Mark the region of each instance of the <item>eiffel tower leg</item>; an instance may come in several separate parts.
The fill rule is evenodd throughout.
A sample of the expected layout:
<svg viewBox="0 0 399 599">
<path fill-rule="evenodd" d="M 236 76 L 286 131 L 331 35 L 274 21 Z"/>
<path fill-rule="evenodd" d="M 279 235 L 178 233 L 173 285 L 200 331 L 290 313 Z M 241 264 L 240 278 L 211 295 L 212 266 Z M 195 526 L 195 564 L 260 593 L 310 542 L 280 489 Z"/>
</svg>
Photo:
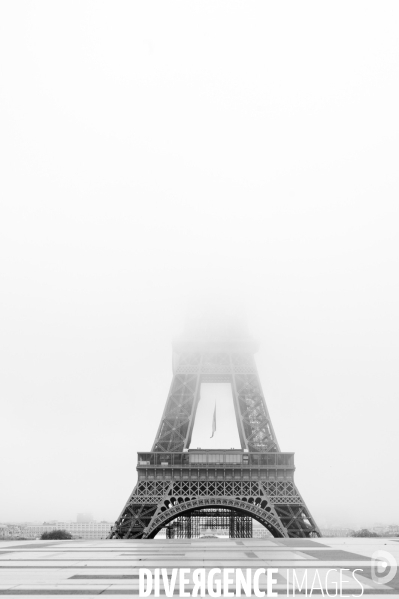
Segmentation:
<svg viewBox="0 0 399 599">
<path fill-rule="evenodd" d="M 115 526 L 109 537 L 110 538 L 118 538 L 141 539 L 144 535 L 144 530 L 151 521 L 156 510 L 157 505 L 151 504 L 137 504 L 131 503 L 124 511 L 120 518 L 116 521 Z"/>
<path fill-rule="evenodd" d="M 168 497 L 167 493 L 171 487 L 171 483 L 162 483 L 164 482 L 150 483 L 142 482 L 137 484 L 127 502 L 113 528 L 108 538 L 129 538 L 140 539 L 146 537 L 145 531 Z M 154 495 L 154 493 L 162 493 L 162 495 Z"/>
<path fill-rule="evenodd" d="M 275 508 L 277 514 L 281 522 L 287 531 L 289 537 L 317 537 L 321 536 L 320 532 L 305 504 L 283 504 L 281 505 L 276 505 Z"/>
</svg>

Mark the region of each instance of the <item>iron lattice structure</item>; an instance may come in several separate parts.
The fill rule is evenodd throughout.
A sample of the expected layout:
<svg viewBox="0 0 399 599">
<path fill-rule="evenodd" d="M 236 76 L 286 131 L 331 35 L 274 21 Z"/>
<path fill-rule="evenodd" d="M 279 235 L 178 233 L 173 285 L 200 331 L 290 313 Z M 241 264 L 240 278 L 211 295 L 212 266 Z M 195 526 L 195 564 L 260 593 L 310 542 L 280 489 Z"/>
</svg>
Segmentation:
<svg viewBox="0 0 399 599">
<path fill-rule="evenodd" d="M 224 509 L 261 522 L 276 537 L 299 537 L 322 536 L 294 482 L 294 453 L 281 453 L 262 391 L 254 358 L 256 345 L 246 332 L 240 331 L 234 335 L 219 335 L 208 337 L 185 338 L 174 343 L 173 366 L 173 378 L 166 404 L 151 452 L 138 454 L 138 481 L 108 538 L 152 538 L 163 528 L 172 521 L 199 510 Z M 230 383 L 241 446 L 240 450 L 189 450 L 200 393 L 201 383 Z"/>
<path fill-rule="evenodd" d="M 194 510 L 176 518 L 171 524 L 166 527 L 166 534 L 167 538 L 199 538 L 207 532 L 219 532 L 227 533 L 230 538 L 252 538 L 252 518 L 244 515 L 236 510 L 223 509 L 215 509 L 213 510 Z"/>
</svg>

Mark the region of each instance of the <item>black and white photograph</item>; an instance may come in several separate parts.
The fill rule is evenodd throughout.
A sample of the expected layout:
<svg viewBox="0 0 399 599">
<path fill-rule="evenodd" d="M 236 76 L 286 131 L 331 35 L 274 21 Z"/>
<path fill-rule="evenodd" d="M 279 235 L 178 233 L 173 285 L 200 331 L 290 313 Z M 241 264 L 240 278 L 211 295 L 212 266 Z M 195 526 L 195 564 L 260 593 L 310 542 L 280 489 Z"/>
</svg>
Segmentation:
<svg viewBox="0 0 399 599">
<path fill-rule="evenodd" d="M 0 596 L 37 597 L 68 596 L 207 597 L 398 597 L 399 592 L 399 3 L 370 1 L 118 0 L 0 0 Z"/>
</svg>

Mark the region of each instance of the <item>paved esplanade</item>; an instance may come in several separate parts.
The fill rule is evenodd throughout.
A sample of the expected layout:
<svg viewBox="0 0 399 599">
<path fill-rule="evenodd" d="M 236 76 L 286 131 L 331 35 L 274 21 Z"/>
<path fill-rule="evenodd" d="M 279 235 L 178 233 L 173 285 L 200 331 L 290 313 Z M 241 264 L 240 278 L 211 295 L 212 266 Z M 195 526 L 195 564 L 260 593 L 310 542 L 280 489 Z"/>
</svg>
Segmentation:
<svg viewBox="0 0 399 599">
<path fill-rule="evenodd" d="M 290 577 L 289 596 L 292 596 L 292 570 L 296 572 L 297 577 L 301 582 L 306 568 L 308 595 L 316 568 L 323 584 L 328 570 L 348 569 L 343 572 L 343 596 L 361 595 L 359 583 L 354 582 L 350 572 L 357 568 L 362 568 L 363 572 L 357 572 L 357 579 L 362 583 L 364 594 L 371 597 L 386 594 L 399 597 L 399 585 L 398 574 L 386 585 L 377 584 L 371 580 L 372 556 L 378 550 L 385 550 L 399 560 L 399 539 L 280 539 L 260 539 L 132 540 L 80 541 L 40 541 L 0 542 L 0 594 L 23 597 L 61 595 L 83 595 L 87 597 L 99 595 L 138 595 L 139 568 L 167 568 L 169 573 L 174 568 L 243 568 L 278 568 L 277 584 L 274 588 L 282 597 L 287 595 L 287 570 Z M 328 575 L 330 593 L 334 597 L 334 581 L 339 581 L 339 572 Z M 261 576 L 260 587 L 265 588 L 265 578 Z M 174 595 L 179 596 L 178 586 Z M 161 596 L 164 589 L 161 582 Z M 316 590 L 311 596 L 319 594 Z"/>
</svg>

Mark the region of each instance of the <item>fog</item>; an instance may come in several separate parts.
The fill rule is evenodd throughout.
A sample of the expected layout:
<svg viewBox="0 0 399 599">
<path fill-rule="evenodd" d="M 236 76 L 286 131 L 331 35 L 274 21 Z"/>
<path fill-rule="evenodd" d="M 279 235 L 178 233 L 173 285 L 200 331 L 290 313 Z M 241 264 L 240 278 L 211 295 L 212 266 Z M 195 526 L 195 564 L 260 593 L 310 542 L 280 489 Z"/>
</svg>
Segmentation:
<svg viewBox="0 0 399 599">
<path fill-rule="evenodd" d="M 151 450 L 171 382 L 172 339 L 183 331 L 194 306 L 237 303 L 244 309 L 249 329 L 261 344 L 256 359 L 266 401 L 281 450 L 295 452 L 296 483 L 319 526 L 399 523 L 398 441 L 399 357 L 398 137 L 399 129 L 399 6 L 396 2 L 372 3 L 159 2 L 28 2 L 5 0 L 0 6 L 0 140 L 1 154 L 0 203 L 0 354 L 0 522 L 75 519 L 77 512 L 92 512 L 96 519 L 116 520 L 136 482 L 136 452 Z M 192 446 L 235 446 L 226 432 L 231 415 L 226 388 L 203 388 Z M 213 440 L 209 440 L 216 394 L 218 427 Z"/>
</svg>

